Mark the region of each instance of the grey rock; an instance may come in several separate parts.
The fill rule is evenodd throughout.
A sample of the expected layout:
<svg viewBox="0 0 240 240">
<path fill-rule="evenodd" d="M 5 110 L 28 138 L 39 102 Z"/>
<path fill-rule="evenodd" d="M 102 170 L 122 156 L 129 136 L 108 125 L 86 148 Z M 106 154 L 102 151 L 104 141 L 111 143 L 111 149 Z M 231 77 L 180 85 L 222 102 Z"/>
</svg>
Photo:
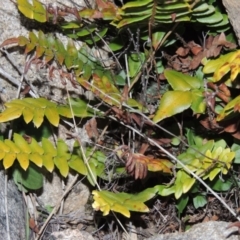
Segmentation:
<svg viewBox="0 0 240 240">
<path fill-rule="evenodd" d="M 240 19 L 239 11 L 240 7 L 240 1 L 238 0 L 223 0 L 222 2 L 225 7 L 231 24 L 235 32 L 236 36 L 238 40 L 238 44 L 240 45 L 240 27 L 239 23 Z"/>
<path fill-rule="evenodd" d="M 76 229 L 66 229 L 66 230 L 58 232 L 54 232 L 51 234 L 52 240 L 94 240 L 94 238 L 88 233 L 84 231 L 80 231 Z"/>
<path fill-rule="evenodd" d="M 208 222 L 207 222 L 194 225 L 191 229 L 183 233 L 182 233 L 160 234 L 146 239 L 151 240 L 238 240 L 238 228 L 236 227 L 232 227 L 228 229 L 226 228 L 228 227 L 230 223 L 226 222 L 220 222 L 212 221 Z"/>
<path fill-rule="evenodd" d="M 80 209 L 83 214 L 85 211 L 85 206 L 87 202 L 90 195 L 90 191 L 89 191 L 88 187 L 81 183 L 77 183 L 74 187 L 65 198 L 63 210 L 63 214 L 67 214 L 71 212 L 78 212 L 79 215 L 79 211 Z M 51 181 L 50 181 L 46 178 L 44 179 L 43 190 L 43 191 L 39 197 L 38 197 L 41 202 L 43 206 L 49 205 L 53 207 L 57 204 L 59 200 L 62 196 L 64 192 L 62 188 L 62 179 L 55 173 L 48 173 L 48 175 L 51 175 Z M 72 181 L 74 177 L 74 176 L 69 173 L 68 177 L 66 181 L 66 189 L 68 186 Z"/>
<path fill-rule="evenodd" d="M 7 211 L 9 222 L 9 227 L 10 233 L 9 233 L 12 240 L 24 240 L 25 238 L 25 219 L 24 206 L 23 199 L 21 194 L 18 190 L 14 182 L 10 181 L 8 181 L 7 188 L 7 199 L 8 211 Z M 4 171 L 0 171 L 0 190 L 1 188 L 0 195 L 0 239 L 8 240 L 7 239 L 6 217 L 5 198 L 5 194 L 4 190 L 5 180 L 4 182 L 5 175 Z"/>
</svg>

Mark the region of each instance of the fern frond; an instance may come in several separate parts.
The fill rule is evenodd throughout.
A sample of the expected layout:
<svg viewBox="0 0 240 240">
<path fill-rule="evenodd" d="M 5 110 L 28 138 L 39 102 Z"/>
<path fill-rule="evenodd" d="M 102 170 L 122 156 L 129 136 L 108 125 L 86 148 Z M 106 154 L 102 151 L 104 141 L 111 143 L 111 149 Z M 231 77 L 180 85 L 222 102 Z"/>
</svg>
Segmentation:
<svg viewBox="0 0 240 240">
<path fill-rule="evenodd" d="M 40 127 L 44 120 L 44 117 L 46 117 L 52 125 L 56 127 L 59 125 L 60 117 L 61 116 L 69 118 L 73 117 L 69 106 L 58 105 L 44 98 L 32 99 L 34 98 L 25 98 L 23 99 L 17 99 L 7 103 L 5 103 L 6 110 L 0 113 L 0 122 L 5 122 L 13 120 L 18 118 L 22 116 L 24 120 L 27 124 L 32 121 L 37 128 Z M 72 100 L 73 104 L 74 102 L 73 111 L 74 115 L 78 117 L 89 117 L 95 115 L 88 109 L 87 104 L 80 100 L 76 101 Z"/>
<path fill-rule="evenodd" d="M 208 5 L 205 0 L 195 1 L 197 0 L 188 0 L 168 1 L 146 0 L 141 1 L 132 1 L 125 4 L 119 11 L 119 15 L 111 23 L 118 28 L 126 27 L 131 24 L 141 24 L 146 25 L 151 22 L 151 25 L 162 24 L 162 23 L 169 24 L 176 22 L 197 22 L 205 24 L 209 27 L 220 27 L 228 25 L 228 21 L 226 16 L 215 9 L 213 5 Z"/>
<path fill-rule="evenodd" d="M 122 93 L 118 90 L 114 84 L 113 76 L 109 70 L 105 70 L 97 60 L 92 56 L 91 51 L 85 44 L 78 50 L 72 40 L 70 40 L 65 48 L 60 40 L 56 39 L 51 35 L 46 35 L 40 30 L 37 37 L 33 32 L 29 32 L 29 39 L 25 38 L 27 37 L 20 36 L 17 38 L 8 39 L 2 43 L 1 47 L 11 44 L 16 43 L 21 46 L 25 46 L 25 53 L 35 50 L 35 58 L 44 58 L 44 62 L 46 63 L 52 60 L 56 60 L 58 64 L 62 65 L 64 64 L 68 70 L 74 72 L 74 76 L 80 84 L 88 90 L 92 91 L 95 95 L 110 105 L 121 106 L 122 101 L 126 101 L 126 103 L 132 107 L 137 107 L 143 111 L 143 106 L 134 99 L 122 99 Z M 12 114 L 14 118 L 12 119 L 19 117 L 20 111 L 18 110 Z M 93 77 L 93 83 L 90 84 L 88 81 L 92 75 Z M 40 110 L 39 114 L 42 112 Z M 1 116 L 0 121 L 1 123 Z"/>
<path fill-rule="evenodd" d="M 31 139 L 31 142 L 29 143 L 20 135 L 15 133 L 14 136 L 14 141 L 9 140 L 7 139 L 3 141 L 0 141 L 0 160 L 3 160 L 3 165 L 5 169 L 6 169 L 12 166 L 16 158 L 19 162 L 21 167 L 25 170 L 27 169 L 29 165 L 29 161 L 30 161 L 34 162 L 37 166 L 42 167 L 43 164 L 42 157 L 45 153 L 44 149 L 37 143 L 35 139 Z M 53 148 L 51 152 L 51 159 L 56 156 L 56 150 Z M 54 170 L 52 169 L 48 163 L 48 167 L 46 164 L 46 168 L 50 171 Z M 48 141 L 48 145 L 51 144 L 48 140 L 44 141 Z"/>
<path fill-rule="evenodd" d="M 35 0 L 32 1 L 32 4 L 27 1 L 29 0 L 17 0 L 17 5 L 20 12 L 27 17 L 43 23 L 47 21 L 47 12 L 45 6 L 41 3 L 39 1 Z"/>
<path fill-rule="evenodd" d="M 67 44 L 66 49 L 63 44 L 60 40 L 55 38 L 51 34 L 45 35 L 42 31 L 38 31 L 38 37 L 34 32 L 29 32 L 29 38 L 22 36 L 5 40 L 0 46 L 1 47 L 11 44 L 16 44 L 20 46 L 25 47 L 25 54 L 29 53 L 33 51 L 35 52 L 35 59 L 43 58 L 45 64 L 53 60 L 62 66 L 64 64 L 68 70 L 73 70 L 76 76 L 81 75 L 84 79 L 88 80 L 91 75 L 93 70 L 99 70 L 104 71 L 100 63 L 93 56 L 90 49 L 84 44 L 80 49 L 77 49 L 73 41 L 70 39 Z"/>
<path fill-rule="evenodd" d="M 110 210 L 121 213 L 123 215 L 129 218 L 130 216 L 130 211 L 144 212 L 148 212 L 149 210 L 147 206 L 143 203 L 154 197 L 157 191 L 157 188 L 153 187 L 154 188 L 149 188 L 137 194 L 119 193 L 114 193 L 107 191 L 97 191 L 95 190 L 92 192 L 93 196 L 94 202 L 92 206 L 95 210 L 99 210 L 102 211 L 104 216 L 108 215 L 110 211 Z"/>
<path fill-rule="evenodd" d="M 20 12 L 26 17 L 37 21 L 43 23 L 48 22 L 52 22 L 57 25 L 61 27 L 65 35 L 75 39 L 80 39 L 85 42 L 92 44 L 100 40 L 107 32 L 108 28 L 95 25 L 97 24 L 88 25 L 86 26 L 82 20 L 82 18 L 90 19 L 94 19 L 111 20 L 115 18 L 117 9 L 113 3 L 107 3 L 101 0 L 97 0 L 98 4 L 97 3 L 98 9 L 85 9 L 78 11 L 74 6 L 73 8 L 69 7 L 62 8 L 55 6 L 46 6 L 37 0 L 33 0 L 31 4 L 28 0 L 17 0 L 17 5 Z M 69 15 L 73 15 L 76 20 L 68 21 L 64 18 Z M 93 33 L 98 32 L 98 37 Z"/>
<path fill-rule="evenodd" d="M 41 145 L 33 138 L 27 141 L 20 134 L 14 133 L 13 141 L 6 139 L 4 141 L 0 141 L 0 160 L 3 160 L 3 165 L 6 170 L 11 167 L 16 159 L 17 159 L 21 167 L 25 170 L 29 167 L 30 160 L 39 167 L 44 166 L 48 171 L 52 172 L 55 166 L 58 168 L 62 176 L 65 177 L 69 174 L 69 168 L 70 168 L 83 175 L 87 176 L 90 183 L 94 186 L 96 181 L 92 178 L 100 177 L 104 179 L 108 179 L 104 171 L 105 167 L 105 162 L 106 158 L 105 154 L 99 151 L 92 152 L 93 148 L 87 148 L 85 154 L 88 159 L 88 163 L 90 167 L 90 171 L 86 166 L 83 159 L 82 154 L 74 150 L 72 154 L 69 152 L 68 147 L 64 141 L 60 139 L 57 142 L 56 148 L 47 138 L 42 138 Z M 75 149 L 77 147 L 75 143 Z"/>
</svg>

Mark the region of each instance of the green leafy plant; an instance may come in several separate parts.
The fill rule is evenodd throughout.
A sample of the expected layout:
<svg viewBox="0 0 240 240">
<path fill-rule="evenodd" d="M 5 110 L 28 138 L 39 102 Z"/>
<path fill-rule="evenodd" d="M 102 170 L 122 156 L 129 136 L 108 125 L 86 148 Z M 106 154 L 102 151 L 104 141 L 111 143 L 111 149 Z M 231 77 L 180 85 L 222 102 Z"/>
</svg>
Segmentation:
<svg viewBox="0 0 240 240">
<path fill-rule="evenodd" d="M 226 175 L 229 171 L 233 160 L 236 154 L 226 147 L 226 142 L 222 140 L 215 142 L 212 140 L 206 142 L 202 139 L 198 137 L 193 135 L 191 131 L 188 131 L 188 142 L 192 143 L 187 151 L 179 155 L 178 158 L 188 169 L 205 180 L 208 179 L 211 181 L 215 180 L 217 176 L 221 173 Z M 194 185 L 197 181 L 192 177 L 179 165 L 177 165 L 178 170 L 176 174 L 174 183 L 170 186 L 160 185 L 159 188 L 159 195 L 166 196 L 174 193 L 175 199 L 180 199 L 179 203 L 180 213 L 185 208 L 189 199 L 186 194 L 187 193 L 192 191 L 196 192 Z M 196 208 L 203 204 L 207 202 L 204 196 L 198 194 L 193 200 Z"/>
<path fill-rule="evenodd" d="M 148 212 L 149 208 L 145 202 L 156 197 L 160 198 L 173 195 L 180 216 L 192 198 L 195 209 L 205 206 L 207 201 L 206 194 L 199 191 L 201 184 L 197 182 L 197 177 L 207 182 L 215 191 L 226 191 L 233 185 L 229 178 L 225 184 L 220 181 L 220 176 L 227 176 L 234 164 L 239 163 L 239 146 L 236 142 L 230 147 L 231 141 L 211 137 L 203 131 L 202 136 L 197 133 L 201 124 L 205 129 L 220 135 L 224 131 L 229 133 L 232 138 L 237 137 L 228 129 L 232 126 L 222 120 L 233 119 L 239 110 L 239 96 L 232 97 L 229 87 L 233 87 L 239 73 L 238 66 L 239 50 L 226 53 L 222 46 L 227 44 L 225 38 L 222 44 L 217 33 L 223 31 L 231 31 L 227 16 L 217 1 L 189 0 L 160 2 L 152 0 L 130 1 L 120 7 L 109 1 L 101 0 L 96 1 L 98 7 L 83 9 L 47 6 L 36 0 L 17 0 L 16 6 L 25 17 L 43 24 L 56 24 L 63 35 L 69 37 L 66 44 L 52 34 L 47 34 L 42 31 L 29 31 L 29 37 L 22 36 L 6 39 L 0 47 L 16 46 L 24 49 L 24 54 L 32 56 L 25 66 L 25 74 L 34 62 L 40 63 L 48 68 L 50 80 L 54 71 L 58 71 L 61 77 L 76 86 L 80 84 L 83 89 L 92 93 L 96 97 L 92 100 L 69 98 L 67 103 L 59 104 L 42 97 L 35 99 L 27 97 L 10 101 L 4 104 L 6 108 L 0 114 L 0 123 L 9 122 L 22 117 L 26 125 L 32 122 L 37 130 L 47 120 L 50 125 L 57 128 L 66 120 L 71 127 L 76 125 L 76 119 L 97 117 L 101 125 L 106 124 L 106 129 L 100 127 L 101 137 L 96 122 L 90 120 L 84 126 L 91 141 L 85 145 L 77 134 L 72 134 L 75 139 L 73 149 L 70 150 L 64 139 L 57 139 L 55 144 L 45 137 L 39 143 L 31 136 L 27 137 L 15 132 L 12 139 L 1 139 L 0 144 L 0 158 L 5 169 L 12 167 L 15 183 L 24 190 L 37 189 L 41 188 L 43 175 L 36 171 L 36 165 L 39 169 L 44 168 L 51 172 L 57 168 L 62 177 L 67 177 L 71 169 L 87 178 L 91 185 L 99 188 L 92 191 L 94 201 L 92 205 L 94 209 L 102 211 L 105 216 L 112 211 L 120 213 L 126 217 L 130 218 L 130 211 Z M 137 192 L 131 188 L 126 192 L 113 192 L 109 190 L 102 190 L 98 183 L 108 183 L 113 180 L 133 177 L 134 180 L 150 177 L 154 173 L 156 177 L 155 186 L 144 186 Z M 210 29 L 209 44 L 217 41 L 211 49 L 193 42 L 187 43 L 183 40 L 185 29 L 190 26 L 186 23 L 193 24 L 200 29 Z M 105 46 L 113 57 L 107 67 L 103 59 L 97 57 L 96 50 L 100 50 L 101 44 Z M 164 154 L 161 145 L 176 155 L 178 162 L 173 161 L 170 153 Z M 110 120 L 115 122 L 116 126 L 107 131 Z M 111 131 L 116 131 L 121 138 L 113 139 Z M 177 53 L 171 56 L 171 51 L 167 52 L 170 45 Z M 189 61 L 196 61 L 194 67 L 188 68 Z M 178 67 L 174 66 L 176 54 L 178 58 Z M 180 49 L 176 47 L 176 41 L 183 45 Z M 191 129 L 185 127 L 190 121 Z M 84 41 L 79 47 L 78 40 Z M 230 79 L 222 80 L 230 74 Z M 70 14 L 73 20 L 67 20 Z M 132 137 L 137 132 L 138 137 Z"/>
<path fill-rule="evenodd" d="M 163 96 L 157 111 L 153 119 L 154 122 L 158 122 L 167 117 L 169 117 L 181 112 L 191 107 L 194 113 L 205 113 L 206 105 L 204 101 L 204 97 L 202 93 L 203 91 L 203 83 L 200 79 L 182 74 L 172 70 L 165 70 L 164 73 L 169 83 L 174 91 L 167 91 Z"/>
</svg>

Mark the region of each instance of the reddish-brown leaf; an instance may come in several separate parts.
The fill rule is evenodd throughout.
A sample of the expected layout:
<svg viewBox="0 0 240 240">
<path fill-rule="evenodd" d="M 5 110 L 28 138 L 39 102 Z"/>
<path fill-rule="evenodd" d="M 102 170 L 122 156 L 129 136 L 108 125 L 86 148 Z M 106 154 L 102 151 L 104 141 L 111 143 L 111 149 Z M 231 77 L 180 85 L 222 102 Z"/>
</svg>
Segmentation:
<svg viewBox="0 0 240 240">
<path fill-rule="evenodd" d="M 225 96 L 226 96 L 230 97 L 231 95 L 231 94 L 228 88 L 225 83 L 223 83 L 218 86 L 219 90 L 225 94 Z"/>
<path fill-rule="evenodd" d="M 33 232 L 38 233 L 39 231 L 38 227 L 35 222 L 34 218 L 30 218 L 29 221 L 29 227 Z"/>
<path fill-rule="evenodd" d="M 19 39 L 17 38 L 10 38 L 6 40 L 0 45 L 0 49 L 1 48 L 7 45 L 14 44 L 18 44 L 19 43 Z"/>
<path fill-rule="evenodd" d="M 188 46 L 193 54 L 194 55 L 196 56 L 197 55 L 202 51 L 203 51 L 203 48 L 199 45 L 194 42 L 195 41 L 192 41 L 188 42 L 187 46 Z"/>
<path fill-rule="evenodd" d="M 176 52 L 177 55 L 183 57 L 187 56 L 190 50 L 191 49 L 187 48 L 179 47 Z"/>
<path fill-rule="evenodd" d="M 94 139 L 97 140 L 99 136 L 98 130 L 97 127 L 97 123 L 95 118 L 93 118 L 88 121 L 87 122 L 85 125 L 85 129 L 90 139 Z"/>
<path fill-rule="evenodd" d="M 176 13 L 172 13 L 171 16 L 172 21 L 174 22 L 176 18 Z"/>
</svg>

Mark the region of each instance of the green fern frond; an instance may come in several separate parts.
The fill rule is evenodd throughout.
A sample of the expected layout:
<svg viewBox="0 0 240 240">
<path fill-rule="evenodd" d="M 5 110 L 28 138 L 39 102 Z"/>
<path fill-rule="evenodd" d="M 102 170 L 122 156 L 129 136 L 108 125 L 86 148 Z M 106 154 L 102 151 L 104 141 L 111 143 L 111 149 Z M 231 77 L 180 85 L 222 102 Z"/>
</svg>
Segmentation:
<svg viewBox="0 0 240 240">
<path fill-rule="evenodd" d="M 92 205 L 95 210 L 100 210 L 102 211 L 104 216 L 108 215 L 110 211 L 110 210 L 121 213 L 123 215 L 129 218 L 130 216 L 130 211 L 144 212 L 148 212 L 149 210 L 147 206 L 143 203 L 154 197 L 157 191 L 157 188 L 153 187 L 154 188 L 149 188 L 137 194 L 119 193 L 113 193 L 109 191 L 97 191 L 95 190 L 91 193 L 95 196 L 93 196 L 94 202 Z"/>
<path fill-rule="evenodd" d="M 47 12 L 45 6 L 41 3 L 39 1 L 35 0 L 32 1 L 32 5 L 28 0 L 17 0 L 17 5 L 20 12 L 27 17 L 43 23 L 47 21 Z"/>
<path fill-rule="evenodd" d="M 80 49 L 77 49 L 73 41 L 70 38 L 66 47 L 64 47 L 63 43 L 58 39 L 54 38 L 51 34 L 45 35 L 42 31 L 38 31 L 38 37 L 34 32 L 29 32 L 29 38 L 22 36 L 5 40 L 0 46 L 1 47 L 11 44 L 16 44 L 20 46 L 25 47 L 25 53 L 27 54 L 33 51 L 35 52 L 35 59 L 43 58 L 45 64 L 50 61 L 54 60 L 62 66 L 64 64 L 68 70 L 73 70 L 76 76 L 80 76 L 87 80 L 89 79 L 93 71 L 103 71 L 103 68 L 99 62 L 94 58 L 91 50 L 86 45 L 82 45 Z"/>
<path fill-rule="evenodd" d="M 19 161 L 21 167 L 26 170 L 27 169 L 29 165 L 29 161 L 33 161 L 36 165 L 40 167 L 45 166 L 48 169 L 46 170 L 52 171 L 53 167 L 49 162 L 53 160 L 53 156 L 54 158 L 57 154 L 57 153 L 54 147 L 51 148 L 51 152 L 48 152 L 36 142 L 36 140 L 32 138 L 30 142 L 28 142 L 20 135 L 15 133 L 14 136 L 14 141 L 11 141 L 7 139 L 3 141 L 0 141 L 0 160 L 3 160 L 3 165 L 5 169 L 11 167 L 16 159 Z M 48 161 L 48 163 L 46 166 L 45 165 L 42 157 L 46 154 L 50 155 L 49 156 Z M 44 139 L 46 145 L 47 142 L 47 145 L 52 145 L 46 138 L 45 141 Z"/>
<path fill-rule="evenodd" d="M 99 1 L 100 5 L 98 3 L 98 9 L 84 9 L 79 11 L 75 8 L 70 8 L 48 7 L 43 4 L 37 0 L 35 0 L 31 3 L 27 0 L 17 0 L 17 5 L 20 12 L 26 17 L 37 21 L 43 23 L 48 22 L 52 22 L 59 25 L 62 29 L 65 35 L 71 38 L 80 39 L 88 44 L 92 44 L 98 41 L 103 37 L 104 37 L 108 29 L 107 27 L 97 26 L 96 24 L 88 25 L 85 24 L 80 18 L 93 19 L 99 18 L 105 20 L 112 20 L 116 15 L 116 6 L 110 3 L 106 3 L 103 1 Z M 76 19 L 72 21 L 66 21 L 65 18 L 68 15 L 73 15 Z M 94 34 L 96 31 L 98 34 Z"/>
<path fill-rule="evenodd" d="M 226 148 L 226 141 L 222 140 L 216 142 L 213 140 L 208 141 L 204 143 L 201 139 L 199 142 L 192 146 L 184 153 L 178 156 L 179 160 L 181 160 L 183 164 L 188 167 L 188 169 L 194 172 L 200 176 L 204 179 L 208 179 L 208 177 L 211 181 L 219 174 L 227 174 L 233 162 L 234 156 L 235 158 L 235 153 L 230 150 L 230 148 Z M 197 153 L 192 149 L 198 149 Z"/>
<path fill-rule="evenodd" d="M 21 46 L 25 46 L 25 53 L 28 53 L 32 51 L 36 51 L 35 58 L 44 58 L 44 62 L 46 63 L 55 59 L 59 65 L 65 65 L 67 69 L 73 71 L 75 76 L 80 84 L 88 90 L 92 91 L 94 94 L 105 102 L 111 105 L 120 106 L 122 103 L 122 94 L 113 83 L 114 83 L 113 76 L 109 70 L 105 70 L 97 60 L 92 56 L 91 51 L 85 44 L 79 49 L 76 48 L 74 42 L 70 40 L 65 48 L 60 40 L 56 39 L 51 35 L 46 35 L 41 31 L 39 31 L 38 36 L 32 32 L 29 33 L 29 39 L 25 38 L 27 37 L 20 36 L 17 38 L 8 39 L 2 43 L 1 47 L 11 44 L 16 43 Z M 134 99 L 127 99 L 127 104 L 133 107 L 137 107 L 143 111 L 143 106 Z M 15 118 L 19 117 L 20 111 L 18 108 L 14 116 Z M 92 75 L 93 77 L 93 82 L 90 84 L 88 81 Z M 39 114 L 42 112 L 40 110 Z"/>
<path fill-rule="evenodd" d="M 207 24 L 208 27 L 218 27 L 223 26 L 228 24 L 228 21 L 225 15 L 216 10 L 213 5 L 208 5 L 205 0 L 195 1 L 197 0 L 189 0 L 167 1 L 147 0 L 142 1 L 132 1 L 127 3 L 119 10 L 118 15 L 111 23 L 118 28 L 129 26 L 131 24 L 141 24 L 146 25 L 150 22 L 153 26 L 157 24 L 169 24 L 177 22 L 197 22 Z"/>
<path fill-rule="evenodd" d="M 18 118 L 22 116 L 24 120 L 27 124 L 32 121 L 37 128 L 40 127 L 44 120 L 44 117 L 46 117 L 52 125 L 56 127 L 59 125 L 60 117 L 61 116 L 69 118 L 73 117 L 69 106 L 58 105 L 44 98 L 40 98 L 36 99 L 32 98 L 26 98 L 22 99 L 17 99 L 7 103 L 5 102 L 6 110 L 0 113 L 0 122 L 5 122 L 13 120 Z M 86 104 L 81 100 L 76 101 L 75 99 L 70 101 L 74 104 L 73 109 L 74 115 L 78 117 L 90 117 L 94 115 L 89 109 Z"/>
<path fill-rule="evenodd" d="M 80 152 L 75 151 L 71 154 L 69 151 L 68 147 L 64 141 L 60 139 L 57 141 L 56 148 L 47 138 L 42 138 L 41 145 L 33 138 L 26 140 L 20 135 L 14 132 L 13 141 L 6 139 L 4 141 L 0 141 L 0 160 L 3 160 L 3 165 L 6 170 L 11 167 L 15 161 L 17 159 L 21 167 L 25 170 L 29 167 L 30 162 L 32 162 L 40 168 L 44 166 L 48 171 L 52 172 L 55 166 L 58 168 L 62 176 L 65 177 L 69 174 L 69 168 L 70 168 L 83 175 L 87 176 L 90 183 L 94 186 L 96 181 L 96 178 L 99 177 L 106 179 L 107 178 L 104 172 L 106 156 L 102 152 L 98 151 L 92 152 L 93 148 L 87 148 L 85 155 L 88 159 L 88 163 L 90 167 L 90 171 L 87 167 L 83 159 L 83 157 Z M 75 144 L 75 148 L 79 146 Z"/>
</svg>

